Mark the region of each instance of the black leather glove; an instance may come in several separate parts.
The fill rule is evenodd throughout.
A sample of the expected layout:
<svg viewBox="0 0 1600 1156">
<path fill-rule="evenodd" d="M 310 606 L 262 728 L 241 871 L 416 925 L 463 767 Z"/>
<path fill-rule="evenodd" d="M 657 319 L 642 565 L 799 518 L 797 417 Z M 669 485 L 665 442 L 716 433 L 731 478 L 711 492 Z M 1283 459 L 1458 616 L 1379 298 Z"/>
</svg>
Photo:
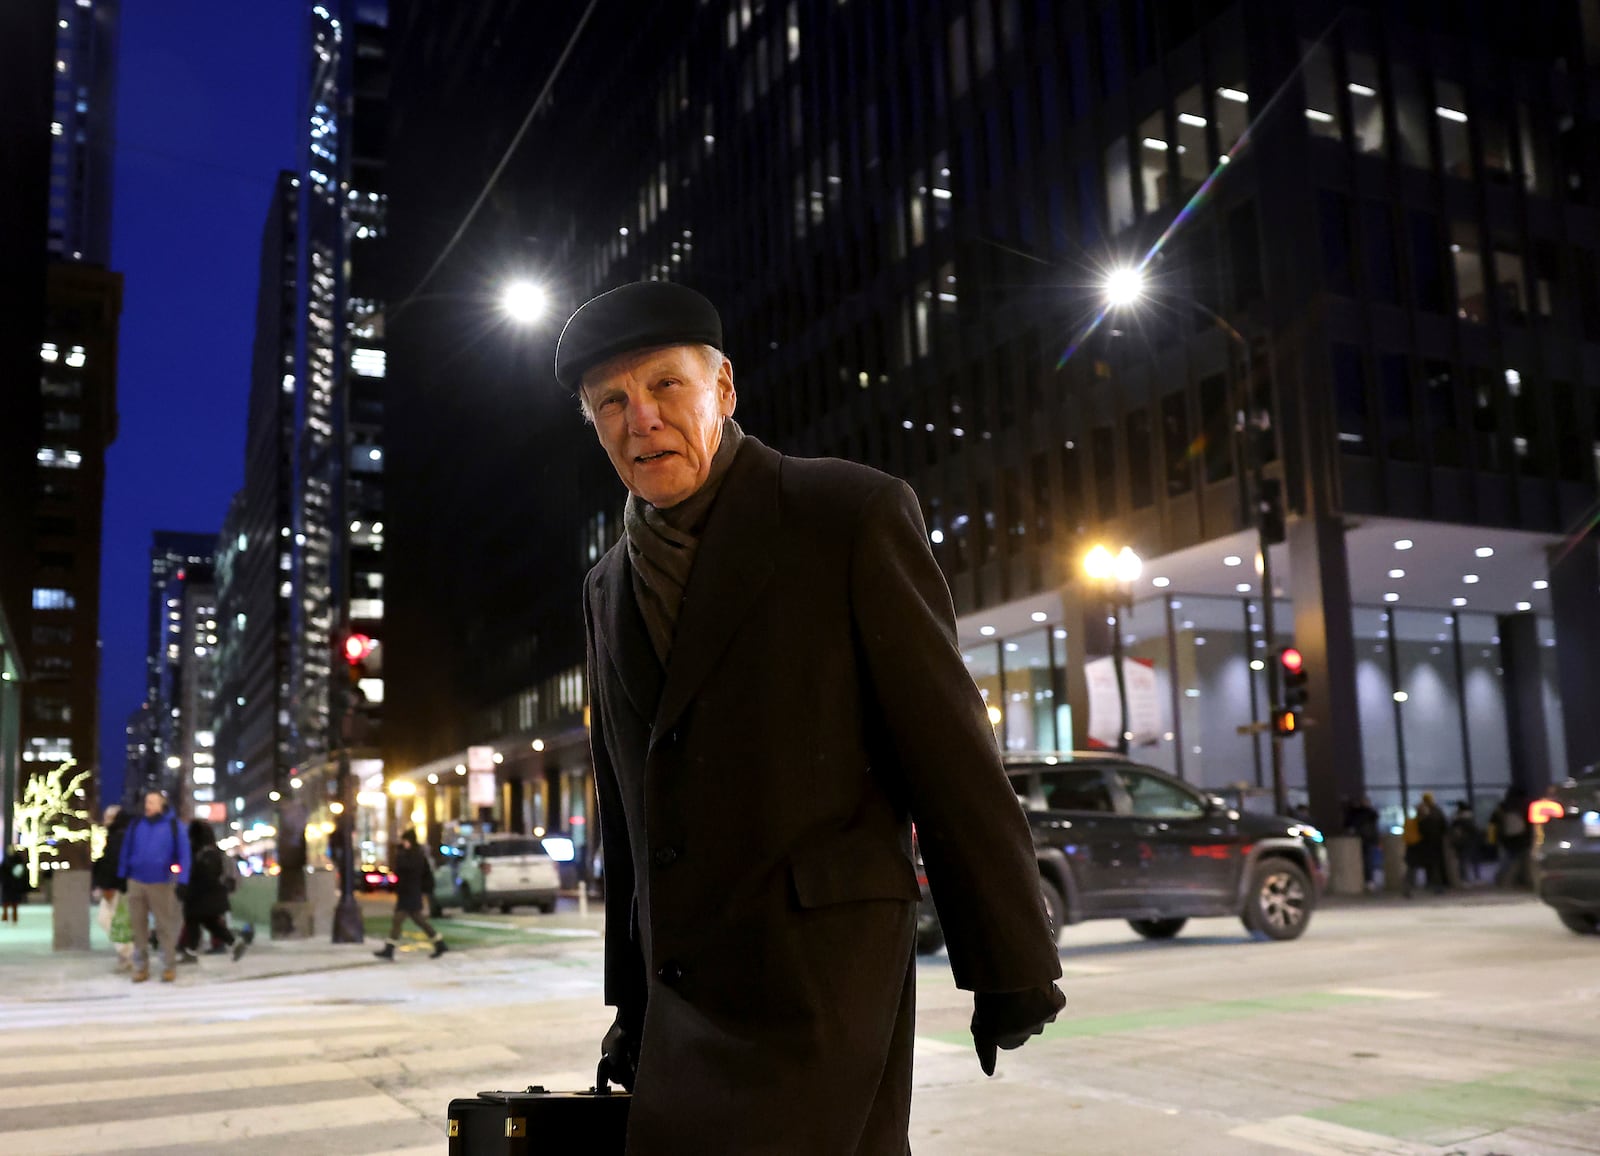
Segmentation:
<svg viewBox="0 0 1600 1156">
<path fill-rule="evenodd" d="M 1009 992 L 981 992 L 975 994 L 971 1030 L 980 1065 L 986 1076 L 993 1076 L 998 1049 L 1012 1050 L 1020 1047 L 1031 1037 L 1041 1034 L 1045 1026 L 1054 1020 L 1067 1001 L 1064 995 L 1053 982 L 1048 987 Z"/>
<path fill-rule="evenodd" d="M 623 1012 L 619 1012 L 613 1024 L 602 1041 L 599 1073 L 602 1078 L 619 1085 L 631 1093 L 634 1088 L 639 1050 L 639 1031 L 626 1022 Z"/>
</svg>

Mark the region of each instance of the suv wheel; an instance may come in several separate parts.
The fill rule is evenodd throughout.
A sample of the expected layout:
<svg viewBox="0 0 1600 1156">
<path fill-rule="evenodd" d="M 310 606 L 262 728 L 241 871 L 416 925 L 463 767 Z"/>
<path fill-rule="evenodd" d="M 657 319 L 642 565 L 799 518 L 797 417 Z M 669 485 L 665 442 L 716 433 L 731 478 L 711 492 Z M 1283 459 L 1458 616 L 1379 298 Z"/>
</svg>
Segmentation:
<svg viewBox="0 0 1600 1156">
<path fill-rule="evenodd" d="M 1176 936 L 1187 923 L 1187 918 L 1170 918 L 1166 919 L 1144 919 L 1128 920 L 1130 927 L 1143 937 L 1149 939 L 1168 939 Z"/>
<path fill-rule="evenodd" d="M 1292 940 L 1302 934 L 1309 920 L 1312 907 L 1312 893 L 1310 881 L 1304 870 L 1287 858 L 1274 857 L 1260 860 L 1252 871 L 1241 918 L 1246 928 L 1255 934 L 1274 940 Z"/>
<path fill-rule="evenodd" d="M 1058 944 L 1060 931 L 1064 923 L 1066 908 L 1065 902 L 1059 890 L 1051 880 L 1041 877 L 1040 882 L 1040 890 L 1047 917 L 1047 921 L 1052 943 Z"/>
<path fill-rule="evenodd" d="M 1592 912 L 1564 912 L 1557 912 L 1561 922 L 1570 930 L 1578 934 L 1600 934 L 1600 915 Z"/>
</svg>

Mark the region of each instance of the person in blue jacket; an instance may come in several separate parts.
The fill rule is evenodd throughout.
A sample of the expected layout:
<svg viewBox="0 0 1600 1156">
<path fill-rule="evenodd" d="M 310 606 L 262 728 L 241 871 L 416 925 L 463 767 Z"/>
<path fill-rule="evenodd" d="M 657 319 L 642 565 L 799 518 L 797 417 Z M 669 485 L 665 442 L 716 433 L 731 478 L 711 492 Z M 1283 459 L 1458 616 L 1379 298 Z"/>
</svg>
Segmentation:
<svg viewBox="0 0 1600 1156">
<path fill-rule="evenodd" d="M 186 833 L 181 832 L 176 814 L 169 810 L 164 793 L 152 790 L 145 795 L 143 817 L 126 828 L 117 873 L 127 880 L 126 894 L 133 931 L 133 983 L 149 980 L 149 919 L 154 914 L 163 961 L 162 982 L 172 982 L 176 979 L 175 952 L 183 919 L 176 887 L 187 884 L 192 858 Z"/>
</svg>

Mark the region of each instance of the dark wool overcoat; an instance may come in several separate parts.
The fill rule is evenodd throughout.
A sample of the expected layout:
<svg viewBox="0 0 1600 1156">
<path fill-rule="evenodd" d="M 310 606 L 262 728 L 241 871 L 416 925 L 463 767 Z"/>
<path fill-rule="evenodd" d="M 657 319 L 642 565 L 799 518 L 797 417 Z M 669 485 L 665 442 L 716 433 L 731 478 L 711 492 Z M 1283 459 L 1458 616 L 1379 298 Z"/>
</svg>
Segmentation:
<svg viewBox="0 0 1600 1156">
<path fill-rule="evenodd" d="M 915 495 L 899 480 L 853 463 L 785 457 L 747 436 L 719 490 L 688 581 L 667 670 L 656 659 L 634 596 L 624 539 L 603 556 L 585 582 L 595 766 L 607 884 L 606 997 L 642 1035 L 627 1151 L 635 1156 L 713 1153 L 873 1156 L 908 1152 L 914 1005 L 914 922 L 919 893 L 910 847 L 914 820 L 959 986 L 997 992 L 1049 985 L 1061 972 L 1045 923 L 1028 829 L 1001 766 L 991 724 L 956 644 L 951 596 L 931 554 Z"/>
</svg>

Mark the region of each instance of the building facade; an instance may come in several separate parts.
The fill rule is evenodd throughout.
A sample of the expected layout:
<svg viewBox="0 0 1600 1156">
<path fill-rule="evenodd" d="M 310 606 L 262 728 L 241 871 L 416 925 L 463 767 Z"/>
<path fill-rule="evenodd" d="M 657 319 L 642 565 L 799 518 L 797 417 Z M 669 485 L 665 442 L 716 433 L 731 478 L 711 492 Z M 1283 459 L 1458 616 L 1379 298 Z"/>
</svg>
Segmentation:
<svg viewBox="0 0 1600 1156">
<path fill-rule="evenodd" d="M 220 705 L 217 729 L 217 758 L 230 795 L 245 802 L 233 818 L 245 829 L 276 825 L 274 792 L 286 792 L 293 760 L 291 741 L 291 631 L 294 594 L 294 454 L 296 445 L 295 368 L 297 227 L 301 179 L 285 171 L 278 176 L 263 232 L 245 449 L 244 484 L 236 498 L 224 541 L 233 541 L 231 563 L 224 568 L 219 552 L 219 606 L 223 644 L 219 657 Z"/>
<path fill-rule="evenodd" d="M 562 826 L 584 819 L 582 788 L 550 790 L 583 773 L 580 575 L 618 533 L 621 488 L 548 374 L 552 335 L 495 335 L 483 318 L 484 281 L 514 265 L 535 269 L 565 309 L 618 282 L 665 277 L 701 288 L 722 308 L 745 429 L 788 453 L 852 457 L 910 482 L 956 602 L 960 640 L 1007 749 L 1060 749 L 1116 741 L 1118 704 L 1101 692 L 1113 617 L 1131 658 L 1129 733 L 1134 755 L 1210 789 L 1271 787 L 1268 723 L 1271 662 L 1284 644 L 1301 649 L 1310 678 L 1305 730 L 1283 746 L 1287 795 L 1337 827 L 1345 801 L 1366 793 L 1395 820 L 1425 791 L 1487 811 L 1510 785 L 1533 790 L 1600 756 L 1582 705 L 1596 701 L 1600 559 L 1592 529 L 1600 445 L 1600 334 L 1594 88 L 1600 77 L 1600 29 L 1589 6 L 1561 0 L 1476 13 L 1434 4 L 1117 3 L 1067 7 L 996 0 L 893 4 L 660 4 L 630 47 L 587 33 L 484 204 L 435 274 L 428 268 L 483 189 L 480 166 L 450 179 L 450 125 L 478 118 L 498 160 L 545 77 L 516 46 L 532 5 L 503 3 L 486 22 L 398 3 L 390 228 L 417 262 L 395 261 L 396 294 L 433 279 L 391 328 L 391 773 L 442 777 L 472 744 L 496 747 L 501 787 L 538 785 Z M 1255 560 L 1258 477 L 1281 488 L 1287 532 L 1270 551 L 1272 631 Z M 1121 591 L 1090 583 L 1081 562 L 1094 543 L 1136 550 L 1144 572 Z M 1142 300 L 1106 311 L 1106 278 L 1131 266 L 1144 278 Z M 472 813 L 454 794 L 428 812 Z M 505 791 L 501 822 L 525 821 Z"/>
<path fill-rule="evenodd" d="M 297 400 L 291 698 L 292 743 L 296 765 L 320 800 L 336 771 L 337 751 L 352 729 L 343 716 L 352 714 L 363 734 L 375 734 L 382 709 L 381 684 L 368 683 L 366 697 L 351 702 L 338 654 L 348 633 L 359 632 L 381 643 L 383 624 L 383 433 L 386 361 L 382 300 L 376 291 L 375 265 L 385 231 L 382 133 L 387 95 L 386 39 L 387 7 L 381 0 L 344 0 L 310 7 L 311 78 L 307 106 L 307 151 L 298 207 L 299 327 L 295 382 Z"/>
<path fill-rule="evenodd" d="M 165 789 L 170 779 L 165 759 L 172 753 L 165 750 L 166 734 L 162 718 L 172 707 L 163 704 L 162 673 L 171 642 L 172 608 L 168 607 L 170 583 L 182 571 L 210 572 L 215 565 L 216 536 L 210 534 L 182 531 L 154 530 L 148 565 L 147 614 L 146 691 L 144 704 L 130 716 L 130 747 L 144 748 L 140 762 L 127 764 L 123 788 L 124 801 L 132 805 L 146 790 Z"/>
<path fill-rule="evenodd" d="M 10 495 L 31 494 L 39 467 L 39 352 L 45 337 L 46 238 L 51 143 L 50 126 L 55 35 L 53 12 L 42 5 L 13 5 L 0 9 L 0 146 L 8 161 L 0 166 L 0 309 L 7 320 L 0 328 L 0 492 Z M 30 500 L 0 503 L 0 589 L 0 845 L 11 846 L 13 806 L 19 792 L 24 766 L 21 760 L 22 691 L 28 673 L 25 662 L 31 612 L 33 518 Z"/>
<path fill-rule="evenodd" d="M 109 268 L 111 252 L 111 206 L 114 154 L 119 0 L 56 0 L 57 50 L 54 80 L 48 242 L 50 256 L 56 260 L 85 262 Z"/>
<path fill-rule="evenodd" d="M 159 762 L 160 787 L 167 792 L 177 814 L 219 822 L 227 817 L 226 802 L 219 802 L 214 729 L 217 708 L 218 678 L 217 649 L 220 641 L 214 567 L 200 563 L 177 568 L 163 590 L 163 643 L 157 662 L 158 688 L 153 704 L 156 740 L 153 752 Z"/>
<path fill-rule="evenodd" d="M 120 275 L 90 265 L 53 263 L 48 273 L 46 337 L 39 354 L 40 435 L 34 488 L 33 579 L 26 657 L 30 678 L 24 691 L 23 760 L 37 767 L 72 759 L 99 778 L 98 719 L 100 552 L 106 452 L 116 435 L 116 357 L 122 286 Z"/>
</svg>

